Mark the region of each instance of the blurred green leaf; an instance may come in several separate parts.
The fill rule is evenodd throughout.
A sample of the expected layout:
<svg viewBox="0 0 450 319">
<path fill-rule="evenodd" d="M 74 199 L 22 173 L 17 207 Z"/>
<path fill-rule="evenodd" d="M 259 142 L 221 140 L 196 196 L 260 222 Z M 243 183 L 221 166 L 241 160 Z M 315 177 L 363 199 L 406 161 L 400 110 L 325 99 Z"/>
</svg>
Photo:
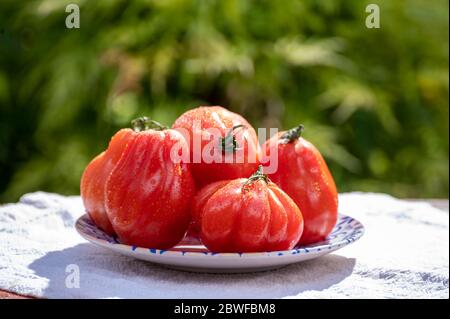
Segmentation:
<svg viewBox="0 0 450 319">
<path fill-rule="evenodd" d="M 378 1 L 381 11 L 381 29 L 367 29 L 364 23 L 366 2 L 354 0 L 320 1 L 315 0 L 255 1 L 184 0 L 90 1 L 30 0 L 24 1 L 2 0 L 0 8 L 0 202 L 15 201 L 25 192 L 43 190 L 72 194 L 78 193 L 80 177 L 86 163 L 106 147 L 111 136 L 137 116 L 146 115 L 169 125 L 185 110 L 201 105 L 222 105 L 245 116 L 256 127 L 277 127 L 284 130 L 302 123 L 306 126 L 304 136 L 315 144 L 325 157 L 341 192 L 354 190 L 384 192 L 403 197 L 448 197 L 448 73 L 448 0 Z M 81 29 L 65 28 L 65 6 L 70 3 L 79 4 L 81 14 Z"/>
</svg>

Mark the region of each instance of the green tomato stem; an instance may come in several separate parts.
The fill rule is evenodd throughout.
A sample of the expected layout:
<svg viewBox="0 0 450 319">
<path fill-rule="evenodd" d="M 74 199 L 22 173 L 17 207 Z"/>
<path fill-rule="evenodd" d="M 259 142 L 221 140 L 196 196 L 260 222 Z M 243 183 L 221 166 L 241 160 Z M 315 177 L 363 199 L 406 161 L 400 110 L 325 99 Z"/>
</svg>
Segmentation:
<svg viewBox="0 0 450 319">
<path fill-rule="evenodd" d="M 145 116 L 134 119 L 134 120 L 131 121 L 131 125 L 132 129 L 136 132 L 141 132 L 147 130 L 151 130 L 149 129 L 160 131 L 168 129 L 169 128 L 165 126 L 160 123 Z"/>
<path fill-rule="evenodd" d="M 264 174 L 262 165 L 259 165 L 259 166 L 256 172 L 251 175 L 243 185 L 243 190 L 246 191 L 248 190 L 248 186 L 252 183 L 258 180 L 262 180 L 267 183 L 271 182 L 267 175 Z"/>
<path fill-rule="evenodd" d="M 236 138 L 234 134 L 234 131 L 240 128 L 245 128 L 245 126 L 241 124 L 233 127 L 230 130 L 224 138 L 220 138 L 220 146 L 222 151 L 225 152 L 234 152 L 240 147 L 237 143 Z"/>
<path fill-rule="evenodd" d="M 304 125 L 300 124 L 300 125 L 296 127 L 289 130 L 283 134 L 280 138 L 280 139 L 284 140 L 284 143 L 290 143 L 296 140 L 301 137 L 301 135 L 304 130 Z"/>
</svg>

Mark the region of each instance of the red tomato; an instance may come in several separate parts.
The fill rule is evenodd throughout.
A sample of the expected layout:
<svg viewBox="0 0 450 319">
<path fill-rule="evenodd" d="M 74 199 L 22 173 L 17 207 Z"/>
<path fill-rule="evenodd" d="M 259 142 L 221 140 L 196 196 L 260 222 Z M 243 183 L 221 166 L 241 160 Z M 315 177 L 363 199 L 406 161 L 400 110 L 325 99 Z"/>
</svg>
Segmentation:
<svg viewBox="0 0 450 319">
<path fill-rule="evenodd" d="M 190 157 L 192 173 L 198 187 L 220 180 L 246 177 L 256 170 L 259 164 L 259 154 L 260 148 L 255 130 L 243 117 L 235 113 L 231 112 L 220 106 L 203 106 L 188 111 L 181 115 L 175 122 L 172 127 L 180 131 L 190 143 Z M 212 134 L 214 129 L 217 134 Z"/>
<path fill-rule="evenodd" d="M 220 188 L 231 181 L 229 180 L 220 181 L 214 182 L 205 186 L 202 190 L 198 192 L 194 199 L 193 203 L 191 207 L 191 215 L 192 221 L 188 232 L 190 236 L 198 237 L 200 233 L 200 227 L 201 225 L 200 220 L 201 216 L 199 216 L 201 210 L 204 205 L 209 199 L 217 190 L 219 188 Z"/>
<path fill-rule="evenodd" d="M 322 156 L 315 146 L 300 136 L 304 126 L 300 126 L 285 132 L 281 132 L 274 136 L 265 143 L 263 149 L 268 156 L 272 151 L 278 151 L 278 168 L 275 173 L 269 174 L 269 178 L 291 197 L 301 210 L 305 224 L 304 231 L 299 243 L 302 244 L 308 244 L 324 240 L 334 227 L 336 223 L 338 214 L 338 195 L 334 180 Z"/>
<path fill-rule="evenodd" d="M 193 202 L 193 211 L 194 225 L 199 225 L 201 242 L 210 250 L 216 252 L 257 252 L 293 249 L 303 232 L 303 219 L 300 210 L 290 197 L 262 174 L 262 166 L 248 179 L 244 178 L 219 182 L 207 186 L 200 191 Z"/>
<path fill-rule="evenodd" d="M 96 225 L 107 233 L 113 235 L 114 231 L 107 215 L 105 205 L 105 185 L 108 177 L 120 158 L 125 147 L 130 139 L 134 136 L 134 132 L 130 129 L 122 129 L 113 136 L 106 151 L 103 152 L 96 157 L 88 164 L 82 176 L 80 186 L 80 194 L 87 212 Z"/>
<path fill-rule="evenodd" d="M 149 125 L 148 119 L 142 118 L 134 122 L 135 138 L 129 141 L 121 157 L 106 182 L 106 208 L 108 216 L 116 233 L 121 241 L 126 244 L 150 248 L 167 249 L 172 247 L 180 241 L 184 235 L 190 222 L 190 205 L 195 192 L 194 182 L 187 164 L 182 161 L 178 162 L 173 159 L 173 150 L 187 150 L 188 146 L 183 136 L 175 130 L 165 128 L 156 124 Z"/>
</svg>

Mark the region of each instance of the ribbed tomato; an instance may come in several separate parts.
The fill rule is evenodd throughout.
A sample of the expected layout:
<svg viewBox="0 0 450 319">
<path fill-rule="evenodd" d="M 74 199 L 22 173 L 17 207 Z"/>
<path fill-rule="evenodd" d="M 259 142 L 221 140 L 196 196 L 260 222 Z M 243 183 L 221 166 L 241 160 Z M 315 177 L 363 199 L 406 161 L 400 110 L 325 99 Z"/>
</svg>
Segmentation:
<svg viewBox="0 0 450 319">
<path fill-rule="evenodd" d="M 300 136 L 304 126 L 300 126 L 285 132 L 280 132 L 267 141 L 263 147 L 267 156 L 272 152 L 278 152 L 278 169 L 268 177 L 290 196 L 298 206 L 302 212 L 305 224 L 303 235 L 300 240 L 300 244 L 308 244 L 324 240 L 334 227 L 336 223 L 338 215 L 338 195 L 335 183 L 325 161 L 320 153 L 315 146 Z"/>
<path fill-rule="evenodd" d="M 190 205 L 195 192 L 195 185 L 188 166 L 182 159 L 178 160 L 173 156 L 178 152 L 188 151 L 188 146 L 184 138 L 178 131 L 166 128 L 155 122 L 150 122 L 145 118 L 141 118 L 134 122 L 135 137 L 129 141 L 121 157 L 112 171 L 106 183 L 106 210 L 113 227 L 121 242 L 131 245 L 150 248 L 167 249 L 177 244 L 185 234 L 190 221 Z"/>
<path fill-rule="evenodd" d="M 130 129 L 122 129 L 113 136 L 106 151 L 102 152 L 89 163 L 82 176 L 80 186 L 80 194 L 86 211 L 97 226 L 112 236 L 114 231 L 107 215 L 105 205 L 105 187 L 106 181 L 115 166 L 119 160 L 129 140 L 133 138 L 135 133 Z"/>
<path fill-rule="evenodd" d="M 300 210 L 291 198 L 262 174 L 261 166 L 257 172 L 250 177 L 218 182 L 207 186 L 198 193 L 193 202 L 193 222 L 200 231 L 200 237 L 203 244 L 213 252 L 254 252 L 284 250 L 293 248 L 301 237 L 303 229 L 303 219 Z"/>
<path fill-rule="evenodd" d="M 200 223 L 200 213 L 202 209 L 205 204 L 214 193 L 220 188 L 226 184 L 230 182 L 230 180 L 224 180 L 211 183 L 202 188 L 196 195 L 191 207 L 191 224 L 189 228 L 189 236 L 199 237 L 201 224 Z"/>
<path fill-rule="evenodd" d="M 181 115 L 175 122 L 172 127 L 178 130 L 185 136 L 189 143 L 190 147 L 190 165 L 195 182 L 199 188 L 207 184 L 220 180 L 246 177 L 256 170 L 259 164 L 259 154 L 260 148 L 255 130 L 243 117 L 224 108 L 219 106 L 203 106 L 188 111 Z"/>
</svg>

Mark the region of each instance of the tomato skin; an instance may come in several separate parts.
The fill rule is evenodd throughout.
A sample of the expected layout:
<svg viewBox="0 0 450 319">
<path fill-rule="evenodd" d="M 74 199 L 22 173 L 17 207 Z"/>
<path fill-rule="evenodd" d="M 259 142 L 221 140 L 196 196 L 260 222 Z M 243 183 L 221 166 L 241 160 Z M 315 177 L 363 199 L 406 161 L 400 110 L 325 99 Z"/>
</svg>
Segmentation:
<svg viewBox="0 0 450 319">
<path fill-rule="evenodd" d="M 197 193 L 193 200 L 191 208 L 191 217 L 192 221 L 188 232 L 190 236 L 199 237 L 201 225 L 201 217 L 200 213 L 203 206 L 216 191 L 223 186 L 231 180 L 224 180 L 220 181 L 214 182 L 205 186 L 201 191 Z"/>
<path fill-rule="evenodd" d="M 171 129 L 160 131 L 150 129 L 137 133 L 136 137 L 129 142 L 120 159 L 107 180 L 105 192 L 107 213 L 113 227 L 121 242 L 130 245 L 149 248 L 168 249 L 177 244 L 183 237 L 188 227 L 190 220 L 189 206 L 195 193 L 195 186 L 188 165 L 183 162 L 175 163 L 171 157 L 171 151 L 176 144 L 180 145 L 187 150 L 186 142 L 180 133 Z"/>
<path fill-rule="evenodd" d="M 255 130 L 243 117 L 220 106 L 201 106 L 190 110 L 181 115 L 171 127 L 181 131 L 190 145 L 190 165 L 193 176 L 197 186 L 199 188 L 216 181 L 246 177 L 253 173 L 258 168 L 260 148 Z M 235 125 L 242 125 L 245 127 L 236 131 L 235 136 L 240 149 L 231 151 L 221 156 L 222 159 L 220 163 L 212 162 L 208 163 L 202 157 L 200 162 L 195 162 L 194 147 L 194 141 L 202 139 L 199 148 L 202 153 L 197 152 L 198 155 L 203 154 L 207 148 L 208 143 L 215 142 L 214 137 L 208 135 L 208 129 L 216 129 L 220 132 L 220 136 L 223 138 L 228 135 Z M 237 156 L 242 156 L 243 160 L 241 163 L 232 160 L 233 153 Z M 225 163 L 225 156 L 231 159 L 232 162 Z"/>
<path fill-rule="evenodd" d="M 273 183 L 262 180 L 257 180 L 247 184 L 248 179 L 242 178 L 220 183 L 216 183 L 212 189 L 209 185 L 200 191 L 193 203 L 194 211 L 193 218 L 197 220 L 192 222 L 200 225 L 200 237 L 203 244 L 213 252 L 259 252 L 291 249 L 295 246 L 302 234 L 303 228 L 303 220 L 301 212 L 293 200 Z M 203 196 L 202 192 L 209 193 Z"/>
<path fill-rule="evenodd" d="M 278 150 L 278 168 L 275 173 L 269 174 L 269 178 L 291 197 L 301 210 L 305 224 L 303 235 L 300 239 L 299 244 L 305 245 L 324 240 L 334 227 L 336 223 L 338 215 L 338 194 L 334 180 L 321 154 L 315 146 L 303 138 L 299 137 L 288 143 L 281 137 L 287 132 L 280 132 L 267 141 L 263 147 L 267 156 L 271 151 Z"/>
<path fill-rule="evenodd" d="M 106 212 L 104 191 L 107 178 L 119 160 L 129 140 L 133 138 L 135 133 L 130 129 L 122 129 L 115 134 L 112 138 L 107 149 L 92 160 L 85 169 L 81 179 L 80 188 L 80 194 L 86 211 L 95 224 L 109 235 L 114 235 L 114 231 Z"/>
</svg>

